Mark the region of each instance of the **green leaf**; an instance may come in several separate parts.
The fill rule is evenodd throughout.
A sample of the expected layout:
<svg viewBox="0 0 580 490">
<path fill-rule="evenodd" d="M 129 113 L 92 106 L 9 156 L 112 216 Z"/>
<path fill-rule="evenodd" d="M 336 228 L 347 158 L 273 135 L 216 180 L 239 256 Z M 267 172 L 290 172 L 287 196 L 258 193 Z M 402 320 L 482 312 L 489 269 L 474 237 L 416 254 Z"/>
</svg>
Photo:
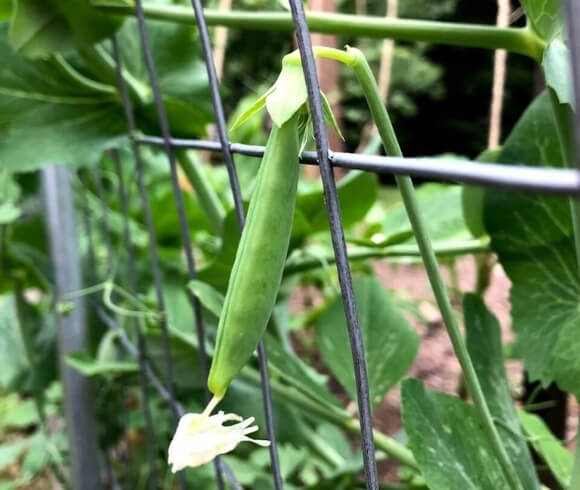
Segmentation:
<svg viewBox="0 0 580 490">
<path fill-rule="evenodd" d="M 576 394 L 580 394 L 580 367 L 573 352 L 580 352 L 580 282 L 575 255 L 569 204 L 565 198 L 495 190 L 488 190 L 485 197 L 484 210 L 484 222 L 491 239 L 490 244 L 512 283 L 510 291 L 512 326 L 517 335 L 518 349 L 523 358 L 531 380 L 541 380 L 544 385 L 556 380 L 560 387 Z M 501 162 L 562 167 L 562 159 L 552 107 L 546 93 L 535 100 L 522 117 L 506 140 L 500 156 Z"/>
<path fill-rule="evenodd" d="M 528 21 L 531 25 L 532 29 L 544 40 L 549 41 L 558 36 L 562 36 L 563 26 L 562 0 L 520 0 L 525 11 Z"/>
<path fill-rule="evenodd" d="M 320 93 L 321 97 L 322 105 L 326 122 L 330 125 L 344 142 L 344 137 L 341 131 L 333 112 L 329 102 L 325 94 L 321 91 Z"/>
<path fill-rule="evenodd" d="M 307 93 L 304 76 L 300 63 L 290 62 L 283 60 L 282 69 L 273 87 L 273 90 L 266 96 L 266 107 L 270 116 L 275 124 L 280 127 L 294 115 L 299 110 L 303 107 L 307 100 Z"/>
<path fill-rule="evenodd" d="M 512 399 L 509 385 L 504 366 L 503 349 L 501 338 L 501 331 L 498 321 L 488 310 L 480 297 L 473 294 L 464 295 L 463 309 L 465 318 L 466 338 L 466 343 L 492 416 L 497 423 L 497 428 L 509 456 L 523 485 L 526 490 L 539 489 L 539 484 L 531 456 L 521 430 L 519 419 Z"/>
<path fill-rule="evenodd" d="M 32 171 L 46 165 L 62 165 L 79 166 L 93 164 L 98 160 L 102 151 L 118 144 L 125 139 L 126 123 L 113 95 L 89 90 L 69 80 L 49 61 L 30 61 L 16 54 L 8 45 L 6 24 L 0 24 L 0 54 L 3 68 L 0 72 L 0 166 L 13 172 Z"/>
<path fill-rule="evenodd" d="M 0 0 L 0 21 L 7 20 L 12 16 L 12 0 Z"/>
<path fill-rule="evenodd" d="M 224 296 L 214 288 L 208 284 L 199 280 L 191 280 L 187 286 L 190 290 L 199 300 L 201 304 L 218 318 L 221 316 L 224 300 Z"/>
<path fill-rule="evenodd" d="M 378 190 L 378 180 L 376 175 L 368 172 L 352 171 L 338 182 L 337 189 L 340 202 L 344 228 L 348 229 L 362 220 L 375 202 Z M 296 208 L 301 212 L 309 223 L 312 232 L 324 231 L 328 230 L 328 218 L 324 202 L 322 187 L 317 184 L 315 188 L 305 191 L 300 189 L 297 198 Z"/>
<path fill-rule="evenodd" d="M 15 384 L 22 380 L 22 376 L 29 366 L 23 341 L 20 331 L 20 327 L 15 304 L 15 300 L 13 295 L 0 296 L 0 388 L 7 391 L 13 388 Z"/>
<path fill-rule="evenodd" d="M 265 107 L 266 103 L 266 99 L 270 93 L 274 90 L 275 86 L 272 86 L 268 91 L 258 98 L 258 99 L 239 115 L 230 128 L 229 131 L 232 132 L 239 127 Z"/>
<path fill-rule="evenodd" d="M 69 52 L 81 47 L 93 44 L 112 35 L 121 24 L 122 19 L 117 17 L 104 14 L 93 8 L 87 0 L 45 0 L 41 3 L 37 0 L 18 0 L 14 2 L 15 8 L 10 29 L 10 37 L 11 43 L 15 50 L 27 57 L 34 58 L 46 57 L 56 52 Z"/>
<path fill-rule="evenodd" d="M 5 202 L 0 204 L 0 225 L 8 224 L 18 219 L 21 213 L 20 208 L 16 206 L 13 202 Z"/>
<path fill-rule="evenodd" d="M 107 375 L 118 375 L 138 372 L 139 368 L 138 364 L 135 362 L 123 362 L 119 361 L 115 362 L 111 361 L 97 361 L 88 354 L 84 352 L 74 352 L 66 355 L 66 362 L 67 364 L 86 376 Z"/>
<path fill-rule="evenodd" d="M 353 284 L 358 308 L 359 320 L 365 348 L 372 405 L 378 404 L 389 390 L 398 382 L 411 366 L 417 353 L 419 341 L 418 335 L 409 325 L 390 296 L 377 279 L 371 276 L 356 278 Z M 352 398 L 356 400 L 356 392 L 353 363 L 342 301 L 338 296 L 331 303 L 325 312 L 319 317 L 316 329 L 316 339 L 325 362 Z"/>
<path fill-rule="evenodd" d="M 548 45 L 544 52 L 542 63 L 543 68 L 547 85 L 554 90 L 561 104 L 567 104 L 574 107 L 574 100 L 570 62 L 569 54 L 569 50 L 562 40 L 558 39 L 554 39 Z"/>
<path fill-rule="evenodd" d="M 462 190 L 460 186 L 437 184 L 424 184 L 416 192 L 420 210 L 431 239 L 435 243 L 447 243 L 455 241 L 467 240 L 473 238 L 466 225 L 463 217 L 461 200 Z M 400 201 L 388 208 L 383 223 L 383 240 L 387 240 L 392 236 L 412 229 L 403 203 Z"/>
<path fill-rule="evenodd" d="M 195 30 L 189 26 L 157 21 L 148 21 L 147 26 L 156 72 L 163 95 L 163 101 L 168 117 L 172 133 L 185 136 L 205 135 L 205 125 L 213 120 L 213 110 L 205 66 L 202 59 L 199 41 L 197 39 Z M 135 19 L 128 19 L 117 35 L 124 67 L 139 81 L 147 87 L 149 84 L 149 77 L 142 53 L 137 24 Z M 137 114 L 141 118 L 138 122 L 142 129 L 158 131 L 155 104 L 152 102 L 146 106 L 138 109 Z"/>
<path fill-rule="evenodd" d="M 298 357 L 290 354 L 283 350 L 279 343 L 269 334 L 265 334 L 264 339 L 267 349 L 269 366 L 284 380 L 312 398 L 326 405 L 339 408 L 342 406 L 339 402 L 328 390 L 325 384 L 325 377 L 319 374 L 311 368 Z"/>
<path fill-rule="evenodd" d="M 553 474 L 563 488 L 568 488 L 573 468 L 573 456 L 551 432 L 543 420 L 539 417 L 533 414 L 522 411 L 517 411 L 527 437 L 536 452 L 547 464 Z"/>
<path fill-rule="evenodd" d="M 465 490 L 506 490 L 510 488 L 485 436 L 481 430 L 472 406 L 453 396 L 427 391 L 420 381 L 415 379 L 408 379 L 402 383 L 403 422 L 409 445 L 419 465 L 421 472 L 429 489 L 434 490 L 460 489 Z"/>
<path fill-rule="evenodd" d="M 0 472 L 2 471 L 15 462 L 25 450 L 28 444 L 28 440 L 23 440 L 8 444 L 4 443 L 0 446 Z"/>
</svg>

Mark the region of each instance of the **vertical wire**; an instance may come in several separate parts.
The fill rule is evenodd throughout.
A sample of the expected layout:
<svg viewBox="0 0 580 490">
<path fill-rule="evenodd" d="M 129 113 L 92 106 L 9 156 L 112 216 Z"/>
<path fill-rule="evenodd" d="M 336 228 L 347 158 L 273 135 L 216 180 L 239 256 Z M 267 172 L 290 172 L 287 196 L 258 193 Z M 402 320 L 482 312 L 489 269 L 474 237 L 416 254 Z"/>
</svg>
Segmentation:
<svg viewBox="0 0 580 490">
<path fill-rule="evenodd" d="M 171 180 L 179 221 L 189 279 L 194 280 L 197 274 L 190 234 L 182 193 L 179 183 L 176 158 L 171 143 L 171 137 L 169 123 L 163 102 L 150 44 L 141 0 L 136 0 L 135 5 L 142 49 L 154 98 L 158 120 L 164 142 L 164 149 L 167 156 L 170 169 Z M 200 368 L 204 380 L 208 378 L 208 362 L 205 347 L 205 338 L 199 299 L 187 288 L 186 293 L 193 311 L 196 334 L 198 339 Z M 224 490 L 224 485 L 220 457 L 213 459 L 218 490 Z M 204 394 L 206 402 L 210 400 L 209 393 L 204 382 Z"/>
<path fill-rule="evenodd" d="M 149 236 L 149 253 L 151 261 L 151 267 L 158 310 L 161 314 L 160 323 L 162 335 L 162 345 L 164 357 L 166 382 L 170 398 L 173 417 L 176 426 L 179 416 L 175 408 L 175 397 L 173 379 L 173 368 L 170 353 L 169 337 L 164 296 L 162 286 L 163 281 L 157 245 L 157 239 L 152 214 L 151 206 L 144 179 L 144 167 L 140 150 L 134 138 L 136 127 L 131 103 L 125 81 L 121 71 L 121 61 L 117 41 L 113 37 L 112 42 L 122 103 L 128 127 L 132 153 L 135 161 L 137 182 L 140 198 L 145 216 L 146 225 Z M 186 487 L 182 481 L 182 487 Z"/>
<path fill-rule="evenodd" d="M 379 483 L 376 465 L 369 389 L 366 362 L 361 331 L 359 324 L 345 242 L 339 203 L 337 195 L 336 185 L 329 158 L 328 140 L 322 108 L 319 85 L 308 26 L 306 22 L 302 0 L 289 0 L 307 88 L 309 106 L 313 124 L 320 169 L 332 240 L 347 323 L 355 373 L 359 414 L 361 426 L 362 447 L 366 485 L 369 490 L 378 490 Z"/>
<path fill-rule="evenodd" d="M 239 229 L 241 234 L 245 221 L 243 202 L 239 183 L 227 134 L 226 120 L 223 105 L 219 91 L 219 84 L 213 59 L 210 39 L 201 0 L 190 0 L 194 12 L 206 68 L 218 134 L 229 179 Z M 269 449 L 272 474 L 275 490 L 282 490 L 283 486 L 278 451 L 271 394 L 269 380 L 267 355 L 264 343 L 260 341 L 258 348 L 258 356 L 260 373 L 262 397 L 265 417 L 266 429 L 270 443 Z M 171 140 L 166 142 L 171 146 Z"/>
<path fill-rule="evenodd" d="M 143 335 L 141 323 L 139 319 L 133 318 L 133 327 L 137 337 L 137 358 L 139 366 L 139 383 L 143 401 L 143 411 L 145 424 L 147 443 L 147 457 L 149 464 L 149 488 L 153 490 L 157 488 L 157 471 L 155 463 L 155 439 L 153 423 L 150 406 L 150 399 L 147 385 L 146 366 L 146 361 L 147 357 L 145 340 Z M 118 152 L 114 149 L 112 154 L 115 170 L 118 177 L 118 191 L 123 223 L 123 241 L 125 246 L 127 258 L 128 277 L 127 280 L 130 294 L 135 297 L 137 294 L 137 277 L 134 245 L 130 234 L 129 221 L 128 196 L 125 186 Z"/>
</svg>

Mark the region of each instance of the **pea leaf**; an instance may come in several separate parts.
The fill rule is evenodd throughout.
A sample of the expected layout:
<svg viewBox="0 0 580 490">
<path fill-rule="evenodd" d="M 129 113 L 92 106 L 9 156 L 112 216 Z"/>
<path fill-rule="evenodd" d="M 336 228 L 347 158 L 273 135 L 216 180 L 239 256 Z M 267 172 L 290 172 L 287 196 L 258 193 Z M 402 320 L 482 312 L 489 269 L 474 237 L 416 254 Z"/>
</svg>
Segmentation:
<svg viewBox="0 0 580 490">
<path fill-rule="evenodd" d="M 480 297 L 473 294 L 468 294 L 464 296 L 463 309 L 465 318 L 466 338 L 467 346 L 492 416 L 497 422 L 497 428 L 502 439 L 509 457 L 512 461 L 524 488 L 532 490 L 539 489 L 539 484 L 531 456 L 521 430 L 519 419 L 511 395 L 509 385 L 505 371 L 500 327 L 498 321 L 488 310 Z"/>
<path fill-rule="evenodd" d="M 465 222 L 462 211 L 462 188 L 458 186 L 435 184 L 424 184 L 416 191 L 419 207 L 428 230 L 432 241 L 441 243 L 465 240 L 473 238 Z M 398 200 L 395 204 L 386 209 L 385 217 L 382 223 L 382 239 L 377 242 L 389 243 L 405 233 L 413 232 L 403 202 Z M 414 242 L 414 237 L 409 240 Z"/>
<path fill-rule="evenodd" d="M 351 171 L 348 175 L 340 180 L 337 185 L 337 189 L 342 212 L 343 226 L 348 229 L 363 219 L 376 200 L 378 189 L 378 181 L 377 176 L 369 172 Z M 296 206 L 302 213 L 310 225 L 312 232 L 328 230 L 328 217 L 325 209 L 323 192 L 321 185 L 317 185 L 315 189 L 304 191 L 299 191 Z"/>
<path fill-rule="evenodd" d="M 205 66 L 202 60 L 199 42 L 196 37 L 196 31 L 189 26 L 157 21 L 148 21 L 147 26 L 153 59 L 172 133 L 187 136 L 205 134 L 205 125 L 213 120 L 213 110 Z M 117 34 L 123 65 L 138 81 L 145 85 L 149 85 L 149 77 L 142 53 L 136 20 L 128 19 Z M 154 104 L 152 103 L 138 109 L 139 125 L 145 130 L 153 130 L 157 132 L 157 116 Z M 109 49 L 108 43 L 104 46 Z"/>
<path fill-rule="evenodd" d="M 112 35 L 122 23 L 122 19 L 117 17 L 104 14 L 93 8 L 87 0 L 46 0 L 42 2 L 35 0 L 19 0 L 14 2 L 15 8 L 10 30 L 10 41 L 15 50 L 25 56 L 32 58 L 41 58 L 56 52 L 70 52 L 77 48 L 90 45 Z"/>
<path fill-rule="evenodd" d="M 568 488 L 573 468 L 573 456 L 551 432 L 542 419 L 536 415 L 519 410 L 518 414 L 527 437 L 534 449 L 538 454 L 547 464 L 554 476 L 556 477 L 562 488 Z"/>
<path fill-rule="evenodd" d="M 224 301 L 224 297 L 215 289 L 203 281 L 197 280 L 193 280 L 189 282 L 187 286 L 194 295 L 197 296 L 201 304 L 218 318 L 220 317 Z"/>
<path fill-rule="evenodd" d="M 387 391 L 393 387 L 407 371 L 413 362 L 417 353 L 419 340 L 418 335 L 408 324 L 387 292 L 376 278 L 370 276 L 355 279 L 353 285 L 358 307 L 359 320 L 365 347 L 371 398 L 373 406 L 380 402 Z M 316 328 L 316 339 L 325 362 L 352 398 L 356 400 L 356 390 L 353 365 L 342 301 L 338 296 L 330 304 L 325 312 L 319 317 Z"/>
<path fill-rule="evenodd" d="M 409 445 L 418 463 L 427 486 L 432 490 L 462 489 L 467 490 L 506 490 L 510 488 L 486 438 L 481 429 L 472 406 L 453 396 L 428 391 L 418 379 L 406 379 L 402 385 L 403 422 Z"/>
<path fill-rule="evenodd" d="M 15 383 L 22 380 L 22 375 L 29 367 L 23 342 L 20 332 L 19 321 L 16 313 L 15 302 L 13 295 L 0 296 L 0 388 L 5 391 L 13 388 Z"/>
<path fill-rule="evenodd" d="M 547 85 L 554 90 L 560 103 L 574 106 L 574 100 L 569 53 L 567 46 L 559 39 L 554 39 L 549 43 L 544 52 L 542 63 L 543 68 Z"/>
<path fill-rule="evenodd" d="M 0 0 L 0 21 L 10 19 L 10 18 L 12 14 L 12 0 Z"/>
<path fill-rule="evenodd" d="M 0 55 L 2 62 L 0 73 L 0 166 L 14 172 L 31 171 L 50 164 L 77 166 L 88 165 L 96 162 L 102 151 L 122 142 L 127 128 L 123 116 L 112 94 L 91 91 L 72 82 L 62 74 L 48 61 L 30 61 L 15 53 L 8 44 L 6 24 L 0 24 Z"/>
<path fill-rule="evenodd" d="M 282 69 L 273 87 L 273 90 L 266 96 L 266 107 L 270 116 L 275 124 L 280 127 L 294 115 L 307 101 L 307 91 L 303 72 L 300 63 L 283 61 Z"/>
<path fill-rule="evenodd" d="M 562 35 L 563 27 L 562 1 L 558 0 L 520 0 L 533 30 L 543 39 L 547 41 Z"/>
<path fill-rule="evenodd" d="M 580 352 L 580 282 L 574 250 L 572 226 L 568 201 L 564 198 L 495 190 L 487 190 L 484 204 L 484 222 L 491 239 L 491 246 L 513 284 L 510 291 L 512 326 L 518 337 L 518 350 L 522 355 L 531 380 L 540 380 L 545 385 L 555 380 L 565 390 L 580 394 L 580 366 L 574 353 Z M 501 162 L 562 167 L 562 160 L 555 121 L 547 94 L 543 94 L 535 100 L 522 117 L 506 140 L 500 156 Z"/>
</svg>

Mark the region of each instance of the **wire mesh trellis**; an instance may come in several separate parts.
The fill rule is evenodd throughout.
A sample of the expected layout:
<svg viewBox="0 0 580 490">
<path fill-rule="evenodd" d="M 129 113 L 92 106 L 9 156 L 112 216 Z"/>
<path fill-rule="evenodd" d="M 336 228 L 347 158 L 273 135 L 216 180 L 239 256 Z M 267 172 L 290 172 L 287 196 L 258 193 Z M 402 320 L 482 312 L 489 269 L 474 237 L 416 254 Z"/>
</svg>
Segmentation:
<svg viewBox="0 0 580 490">
<path fill-rule="evenodd" d="M 167 156 L 189 280 L 196 278 L 196 266 L 189 231 L 188 219 L 179 185 L 174 148 L 193 148 L 221 152 L 226 165 L 240 233 L 244 224 L 244 211 L 240 188 L 234 165 L 233 154 L 238 153 L 260 158 L 264 151 L 263 147 L 230 143 L 227 137 L 226 122 L 213 60 L 208 32 L 200 0 L 191 0 L 201 43 L 214 110 L 219 141 L 185 140 L 172 137 L 156 74 L 141 0 L 135 0 L 135 11 L 138 22 L 142 49 L 153 93 L 161 136 L 138 136 L 130 99 L 122 72 L 122 62 L 116 40 L 112 41 L 120 92 L 130 139 L 138 192 L 147 227 L 152 273 L 163 342 L 164 370 L 163 380 L 158 377 L 149 360 L 140 319 L 133 319 L 136 343 L 127 334 L 116 318 L 103 308 L 100 301 L 89 301 L 89 305 L 105 325 L 117 334 L 120 342 L 129 355 L 138 361 L 140 390 L 142 395 L 149 468 L 148 488 L 157 488 L 159 475 L 155 464 L 156 439 L 149 403 L 149 384 L 171 408 L 175 422 L 185 411 L 175 397 L 173 371 L 160 263 L 155 226 L 146 184 L 140 147 L 144 145 L 161 147 Z M 580 194 L 580 174 L 573 169 L 532 168 L 514 165 L 465 163 L 445 160 L 384 157 L 330 152 L 328 145 L 309 31 L 301 0 L 290 0 L 291 12 L 304 71 L 317 151 L 301 155 L 301 163 L 319 165 L 354 362 L 366 484 L 368 489 L 377 490 L 379 486 L 375 460 L 369 393 L 364 351 L 358 320 L 335 183 L 332 171 L 333 166 L 385 173 L 425 177 L 438 180 L 455 181 L 529 191 L 576 196 Z M 96 275 L 96 260 L 91 229 L 99 229 L 106 249 L 106 277 L 89 277 L 90 281 L 104 280 L 114 269 L 114 255 L 102 176 L 97 169 L 84 181 L 89 186 L 89 178 L 96 189 L 102 206 L 95 221 L 86 201 L 80 203 L 87 232 L 89 269 Z M 122 239 L 127 261 L 128 276 L 126 280 L 128 291 L 135 297 L 138 293 L 138 272 L 129 222 L 128 197 L 129 189 L 125 182 L 118 154 L 113 152 L 114 167 L 119 182 L 118 195 L 123 220 Z M 276 438 L 267 368 L 267 352 L 261 342 L 258 349 L 266 429 L 271 443 L 270 454 L 273 486 L 278 490 L 283 488 Z M 576 100 L 580 100 L 580 9 L 577 1 L 567 0 L 566 5 L 571 60 Z M 208 370 L 208 362 L 199 300 L 191 293 L 187 294 L 194 318 L 200 355 L 200 370 L 205 380 Z M 62 213 L 62 207 L 71 207 L 72 203 L 62 203 L 62 191 L 69 184 L 61 179 L 58 184 L 61 194 L 56 193 L 48 171 L 45 181 L 47 203 L 56 203 L 60 198 L 61 207 L 47 206 L 49 221 L 59 214 L 61 222 L 72 222 L 72 217 Z M 100 488 L 94 475 L 80 469 L 86 462 L 80 458 L 72 461 L 74 488 Z M 215 479 L 219 489 L 225 488 L 224 475 L 231 488 L 242 489 L 229 467 L 218 458 L 215 462 Z M 80 287 L 78 278 L 61 278 L 60 291 L 71 291 Z M 576 143 L 580 146 L 580 114 L 576 111 Z M 60 254 L 53 253 L 53 260 L 63 260 L 63 250 Z M 53 251 L 64 245 L 58 239 L 53 245 Z M 188 488 L 182 477 L 179 482 L 180 488 Z M 108 480 L 111 488 L 115 488 L 112 476 Z"/>
</svg>

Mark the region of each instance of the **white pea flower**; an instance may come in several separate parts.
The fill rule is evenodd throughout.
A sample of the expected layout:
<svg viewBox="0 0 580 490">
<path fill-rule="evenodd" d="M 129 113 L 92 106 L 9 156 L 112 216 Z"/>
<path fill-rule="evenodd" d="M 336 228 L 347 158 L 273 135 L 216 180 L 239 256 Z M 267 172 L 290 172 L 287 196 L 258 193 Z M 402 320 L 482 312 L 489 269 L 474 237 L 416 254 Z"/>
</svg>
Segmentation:
<svg viewBox="0 0 580 490">
<path fill-rule="evenodd" d="M 253 439 L 246 436 L 257 431 L 259 426 L 253 425 L 254 417 L 245 419 L 233 413 L 227 414 L 221 411 L 214 415 L 210 414 L 221 399 L 214 397 L 202 413 L 189 413 L 182 416 L 178 424 L 176 431 L 168 449 L 168 462 L 173 473 L 187 467 L 196 467 L 211 461 L 217 456 L 232 451 L 240 442 L 247 441 L 265 447 L 270 446 L 270 441 Z M 230 420 L 238 423 L 228 425 L 222 425 Z"/>
</svg>

